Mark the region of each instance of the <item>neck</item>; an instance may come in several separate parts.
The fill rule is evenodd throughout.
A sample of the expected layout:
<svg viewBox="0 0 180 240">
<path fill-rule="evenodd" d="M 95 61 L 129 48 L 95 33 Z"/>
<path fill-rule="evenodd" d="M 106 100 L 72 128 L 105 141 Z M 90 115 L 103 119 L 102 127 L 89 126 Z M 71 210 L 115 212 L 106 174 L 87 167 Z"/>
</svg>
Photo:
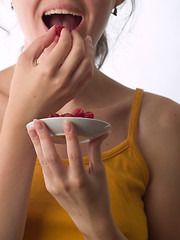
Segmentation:
<svg viewBox="0 0 180 240">
<path fill-rule="evenodd" d="M 97 103 L 102 96 L 100 93 L 101 93 L 102 87 L 103 82 L 106 77 L 96 68 L 95 68 L 93 76 L 89 81 L 85 87 L 76 98 L 75 98 L 69 102 L 59 111 L 60 113 L 69 112 L 76 108 L 81 108 L 87 110 L 87 111 L 92 109 L 97 106 Z"/>
</svg>

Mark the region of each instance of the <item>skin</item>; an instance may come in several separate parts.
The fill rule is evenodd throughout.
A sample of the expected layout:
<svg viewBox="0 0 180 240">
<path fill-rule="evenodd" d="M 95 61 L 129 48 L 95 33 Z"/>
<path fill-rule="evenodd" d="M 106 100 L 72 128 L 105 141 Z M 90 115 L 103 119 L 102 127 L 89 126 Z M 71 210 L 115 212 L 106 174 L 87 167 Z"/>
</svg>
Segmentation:
<svg viewBox="0 0 180 240">
<path fill-rule="evenodd" d="M 70 33 L 67 29 L 63 29 L 59 42 L 55 40 L 55 28 L 51 28 L 47 33 L 39 21 L 40 14 L 47 1 L 14 0 L 14 5 L 17 16 L 25 37 L 25 51 L 19 58 L 15 66 L 0 72 L 0 121 L 1 125 L 0 150 L 1 159 L 0 164 L 0 200 L 2 208 L 0 212 L 0 239 L 22 239 L 26 218 L 28 202 L 35 162 L 36 154 L 38 155 L 42 168 L 47 189 L 57 201 L 69 214 L 85 238 L 94 240 L 103 239 L 126 239 L 115 225 L 110 209 L 108 184 L 100 152 L 111 149 L 126 139 L 134 92 L 109 78 L 94 67 L 94 49 L 104 29 L 113 6 L 120 4 L 120 1 L 104 0 L 103 14 L 99 14 L 102 10 L 101 0 L 87 0 L 77 1 L 77 5 L 83 12 L 86 18 L 81 30 Z M 149 238 L 154 240 L 179 239 L 180 235 L 179 223 L 180 219 L 180 189 L 179 185 L 180 177 L 179 145 L 180 133 L 180 109 L 178 104 L 168 99 L 148 93 L 144 93 L 136 139 L 139 147 L 149 168 L 150 180 L 144 199 L 148 222 Z M 74 127 L 67 121 L 64 126 L 68 146 L 53 145 L 46 126 L 40 121 L 35 121 L 33 130 L 26 131 L 25 125 L 33 119 L 37 119 L 48 116 L 51 112 L 70 112 L 77 107 L 92 110 L 97 118 L 110 122 L 112 126 L 112 133 L 108 136 L 103 136 L 93 141 L 88 145 L 79 145 Z M 82 155 L 88 155 L 90 159 L 89 169 L 85 169 L 82 160 Z M 69 167 L 63 166 L 62 159 L 68 157 L 70 163 Z M 88 227 L 84 227 L 84 222 L 88 223 Z M 25 18 L 23 12 L 27 13 Z M 23 170 L 23 174 L 19 174 Z"/>
</svg>

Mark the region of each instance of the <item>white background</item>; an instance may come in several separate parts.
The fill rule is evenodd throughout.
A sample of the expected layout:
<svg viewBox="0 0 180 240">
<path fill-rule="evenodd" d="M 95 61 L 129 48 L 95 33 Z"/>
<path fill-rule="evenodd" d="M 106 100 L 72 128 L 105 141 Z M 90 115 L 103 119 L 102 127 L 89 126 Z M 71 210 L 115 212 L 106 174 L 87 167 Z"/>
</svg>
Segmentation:
<svg viewBox="0 0 180 240">
<path fill-rule="evenodd" d="M 122 9 L 118 9 L 118 17 L 111 17 L 107 28 L 110 52 L 106 61 L 102 69 L 102 71 L 119 82 L 129 87 L 134 88 L 138 87 L 151 92 L 168 97 L 180 103 L 180 0 L 136 0 L 137 4 L 134 16 L 129 22 L 123 33 L 120 33 L 122 25 L 122 21 L 125 17 L 124 15 L 128 7 Z M 10 30 L 10 34 L 8 34 L 4 31 L 0 30 L 0 70 L 1 70 L 15 63 L 20 52 L 20 49 L 23 44 L 23 36 L 17 24 L 15 14 L 10 8 L 9 0 L 0 0 L 0 26 Z M 120 35 L 117 42 L 114 40 Z"/>
</svg>

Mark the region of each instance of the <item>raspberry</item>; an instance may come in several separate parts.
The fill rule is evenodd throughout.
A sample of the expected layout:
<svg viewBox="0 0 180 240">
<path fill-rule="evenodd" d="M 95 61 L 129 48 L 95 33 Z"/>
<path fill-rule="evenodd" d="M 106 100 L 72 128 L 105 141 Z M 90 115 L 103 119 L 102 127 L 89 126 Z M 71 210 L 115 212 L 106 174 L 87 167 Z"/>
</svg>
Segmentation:
<svg viewBox="0 0 180 240">
<path fill-rule="evenodd" d="M 61 32 L 64 27 L 63 26 L 60 26 L 56 27 L 56 35 L 59 36 L 60 36 Z"/>
<path fill-rule="evenodd" d="M 85 118 L 89 118 L 93 119 L 94 118 L 94 114 L 91 112 L 85 112 L 83 117 Z"/>
<path fill-rule="evenodd" d="M 78 108 L 74 110 L 73 113 L 74 117 L 84 117 L 84 111 L 80 108 Z"/>
<path fill-rule="evenodd" d="M 61 114 L 60 117 L 74 117 L 74 115 L 70 113 L 64 113 L 66 114 Z"/>
<path fill-rule="evenodd" d="M 77 117 L 88 118 L 92 119 L 94 118 L 94 114 L 91 112 L 84 112 L 83 109 L 79 108 L 78 108 L 74 110 L 72 114 L 71 113 L 67 113 L 59 115 L 58 113 L 54 113 L 48 116 L 48 118 L 59 117 Z"/>
<path fill-rule="evenodd" d="M 48 117 L 48 118 L 59 117 L 59 114 L 57 113 L 52 113 L 54 114 L 50 114 Z"/>
</svg>

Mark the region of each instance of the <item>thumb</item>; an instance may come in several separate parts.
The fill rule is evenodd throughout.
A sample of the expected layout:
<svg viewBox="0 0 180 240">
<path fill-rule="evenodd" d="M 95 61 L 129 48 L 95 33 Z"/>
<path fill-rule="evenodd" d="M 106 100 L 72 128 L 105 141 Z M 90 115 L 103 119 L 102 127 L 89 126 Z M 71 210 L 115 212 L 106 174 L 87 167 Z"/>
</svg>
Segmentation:
<svg viewBox="0 0 180 240">
<path fill-rule="evenodd" d="M 102 165 L 101 147 L 102 142 L 108 137 L 109 133 L 106 133 L 101 136 L 91 141 L 88 146 L 88 153 L 89 159 L 92 165 L 96 168 L 98 166 Z"/>
</svg>

